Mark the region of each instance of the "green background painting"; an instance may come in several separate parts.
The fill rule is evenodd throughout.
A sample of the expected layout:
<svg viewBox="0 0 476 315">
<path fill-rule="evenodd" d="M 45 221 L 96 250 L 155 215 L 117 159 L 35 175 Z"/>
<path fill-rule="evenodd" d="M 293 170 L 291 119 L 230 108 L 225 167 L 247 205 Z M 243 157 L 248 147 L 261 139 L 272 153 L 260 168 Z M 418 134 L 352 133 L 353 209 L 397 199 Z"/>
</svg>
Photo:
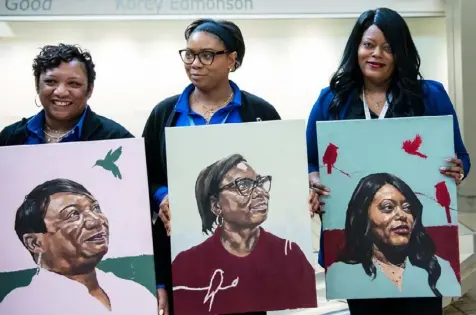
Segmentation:
<svg viewBox="0 0 476 315">
<path fill-rule="evenodd" d="M 155 296 L 156 294 L 156 288 L 154 271 L 154 260 L 153 255 L 142 255 L 140 256 L 126 257 L 107 259 L 100 262 L 97 268 L 105 272 L 111 272 L 116 276 L 123 279 L 134 281 L 145 287 Z M 0 302 L 13 290 L 17 288 L 29 285 L 37 269 L 27 269 L 18 271 L 0 273 Z"/>
</svg>

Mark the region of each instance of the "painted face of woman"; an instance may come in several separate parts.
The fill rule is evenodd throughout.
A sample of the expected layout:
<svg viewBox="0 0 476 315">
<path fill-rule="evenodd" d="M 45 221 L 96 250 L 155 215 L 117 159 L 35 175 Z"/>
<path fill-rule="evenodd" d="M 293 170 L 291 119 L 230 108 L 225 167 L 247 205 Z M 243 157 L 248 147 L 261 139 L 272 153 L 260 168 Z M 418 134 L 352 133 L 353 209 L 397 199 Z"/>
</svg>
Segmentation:
<svg viewBox="0 0 476 315">
<path fill-rule="evenodd" d="M 97 201 L 90 196 L 68 193 L 56 193 L 50 197 L 50 201 L 44 218 L 48 233 L 41 234 L 41 242 L 44 253 L 43 254 L 44 262 L 53 270 L 59 273 L 68 273 L 81 271 L 95 267 L 97 264 L 108 251 L 109 243 L 109 226 L 108 219 L 101 210 Z"/>
<path fill-rule="evenodd" d="M 225 176 L 220 187 L 229 187 L 221 192 L 217 201 L 217 206 L 221 211 L 221 215 L 225 223 L 236 227 L 245 228 L 253 228 L 263 223 L 267 218 L 268 212 L 269 192 L 271 183 L 269 177 L 263 177 L 257 174 L 253 168 L 246 163 L 242 162 L 230 170 Z"/>
<path fill-rule="evenodd" d="M 414 218 L 411 211 L 411 206 L 402 193 L 392 185 L 386 184 L 377 191 L 370 206 L 368 215 L 371 225 L 371 230 L 378 241 L 386 245 L 398 247 L 408 245 L 410 241 L 411 235 L 413 230 Z"/>
</svg>

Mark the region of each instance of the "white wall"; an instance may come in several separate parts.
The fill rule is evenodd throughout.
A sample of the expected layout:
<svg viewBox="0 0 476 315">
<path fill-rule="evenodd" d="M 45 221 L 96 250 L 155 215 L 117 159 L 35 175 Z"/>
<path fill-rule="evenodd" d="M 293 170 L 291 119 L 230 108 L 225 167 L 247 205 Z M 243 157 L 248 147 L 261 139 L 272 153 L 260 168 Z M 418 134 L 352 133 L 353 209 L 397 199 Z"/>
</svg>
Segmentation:
<svg viewBox="0 0 476 315">
<path fill-rule="evenodd" d="M 41 45 L 63 42 L 79 44 L 91 52 L 97 68 L 97 79 L 93 96 L 89 102 L 95 111 L 118 121 L 136 135 L 140 135 L 146 119 L 154 105 L 165 97 L 181 92 L 188 82 L 177 51 L 184 47 L 183 31 L 190 21 L 161 21 L 85 22 L 15 22 L 9 23 L 16 37 L 0 38 L 0 128 L 25 116 L 32 115 L 38 111 L 34 103 L 35 92 L 31 64 Z M 247 48 L 243 67 L 230 77 L 242 88 L 263 97 L 276 106 L 283 118 L 306 118 L 321 89 L 326 86 L 339 61 L 346 40 L 355 21 L 351 19 L 291 20 L 238 20 L 237 24 L 242 28 Z M 444 18 L 408 18 L 408 22 L 422 58 L 422 71 L 424 77 L 439 80 L 447 87 L 447 60 L 445 22 Z"/>
</svg>

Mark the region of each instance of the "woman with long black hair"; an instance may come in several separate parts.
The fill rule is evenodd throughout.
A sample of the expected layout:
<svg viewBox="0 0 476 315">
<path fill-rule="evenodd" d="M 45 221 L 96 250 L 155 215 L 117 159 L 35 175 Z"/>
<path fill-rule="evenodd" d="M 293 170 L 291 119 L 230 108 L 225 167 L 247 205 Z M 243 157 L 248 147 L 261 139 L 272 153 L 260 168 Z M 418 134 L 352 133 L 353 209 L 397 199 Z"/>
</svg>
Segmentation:
<svg viewBox="0 0 476 315">
<path fill-rule="evenodd" d="M 414 191 L 399 177 L 386 173 L 374 173 L 366 176 L 359 181 L 350 199 L 346 213 L 345 234 L 345 245 L 338 255 L 338 260 L 327 268 L 327 295 L 351 296 L 356 294 L 376 298 L 389 297 L 434 296 L 439 297 L 450 296 L 461 289 L 455 273 L 449 262 L 437 256 L 435 243 L 427 233 L 422 222 L 423 206 Z M 344 286 L 340 284 L 352 278 L 352 285 Z"/>
<path fill-rule="evenodd" d="M 387 8 L 365 11 L 358 19 L 348 39 L 339 68 L 331 79 L 330 86 L 322 90 L 310 114 L 307 130 L 307 141 L 310 184 L 314 192 L 312 212 L 323 212 L 321 197 L 329 195 L 329 189 L 320 183 L 317 143 L 316 121 L 356 119 L 385 119 L 399 117 L 453 115 L 455 157 L 442 162 L 442 166 L 438 171 L 442 174 L 454 179 L 458 186 L 470 172 L 470 158 L 463 143 L 455 110 L 447 93 L 441 83 L 423 79 L 420 73 L 420 58 L 409 29 L 403 18 L 396 12 Z M 349 307 L 352 315 L 359 314 L 391 314 L 392 310 L 399 314 L 412 315 L 435 315 L 442 314 L 442 297 L 434 298 L 403 298 L 392 300 L 383 299 L 365 300 L 349 300 Z M 321 236 L 321 249 L 319 253 L 319 264 L 324 267 L 323 250 L 323 242 Z"/>
</svg>

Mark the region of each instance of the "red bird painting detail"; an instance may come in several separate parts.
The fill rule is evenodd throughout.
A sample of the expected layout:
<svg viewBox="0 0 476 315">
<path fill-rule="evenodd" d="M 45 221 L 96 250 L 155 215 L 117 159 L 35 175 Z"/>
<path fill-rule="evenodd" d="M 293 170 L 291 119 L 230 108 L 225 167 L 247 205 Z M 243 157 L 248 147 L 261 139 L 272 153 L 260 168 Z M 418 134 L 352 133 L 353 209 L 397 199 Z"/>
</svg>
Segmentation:
<svg viewBox="0 0 476 315">
<path fill-rule="evenodd" d="M 447 219 L 448 223 L 452 223 L 450 211 L 451 197 L 445 182 L 441 181 L 435 185 L 436 192 L 435 193 L 435 198 L 439 205 L 445 208 L 446 214 Z"/>
<path fill-rule="evenodd" d="M 322 159 L 323 163 L 327 166 L 327 174 L 332 174 L 332 169 L 337 160 L 338 154 L 337 149 L 338 151 L 338 147 L 332 143 L 329 143 L 326 149 Z"/>
<path fill-rule="evenodd" d="M 334 166 L 336 162 L 338 157 L 338 153 L 337 150 L 339 149 L 335 144 L 331 143 L 329 143 L 326 149 L 322 158 L 323 164 L 326 166 L 327 170 L 327 174 L 332 174 L 332 168 L 336 169 L 340 172 L 348 177 L 351 177 L 350 174 L 339 169 Z"/>
<path fill-rule="evenodd" d="M 403 143 L 402 149 L 408 154 L 418 156 L 425 159 L 427 158 L 427 155 L 423 154 L 422 153 L 418 151 L 423 141 L 420 135 L 416 135 L 414 139 L 412 140 L 405 140 Z"/>
</svg>

